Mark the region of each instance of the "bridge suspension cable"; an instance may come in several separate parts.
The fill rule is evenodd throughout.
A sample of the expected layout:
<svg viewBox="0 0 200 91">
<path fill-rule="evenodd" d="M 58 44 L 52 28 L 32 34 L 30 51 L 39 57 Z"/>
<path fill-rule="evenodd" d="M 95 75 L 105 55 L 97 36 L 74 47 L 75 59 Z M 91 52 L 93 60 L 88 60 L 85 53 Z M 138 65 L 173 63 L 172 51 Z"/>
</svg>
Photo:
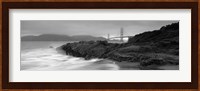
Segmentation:
<svg viewBox="0 0 200 91">
<path fill-rule="evenodd" d="M 133 36 L 124 36 L 124 29 L 122 27 L 120 30 L 120 36 L 116 37 L 110 37 L 110 34 L 108 34 L 107 38 L 108 36 L 107 40 L 113 39 L 116 38 L 120 38 L 120 42 L 121 40 L 123 43 L 124 39 L 124 38 L 128 38 Z"/>
<path fill-rule="evenodd" d="M 123 41 L 123 28 L 121 28 L 120 33 L 120 41 L 124 42 Z"/>
</svg>

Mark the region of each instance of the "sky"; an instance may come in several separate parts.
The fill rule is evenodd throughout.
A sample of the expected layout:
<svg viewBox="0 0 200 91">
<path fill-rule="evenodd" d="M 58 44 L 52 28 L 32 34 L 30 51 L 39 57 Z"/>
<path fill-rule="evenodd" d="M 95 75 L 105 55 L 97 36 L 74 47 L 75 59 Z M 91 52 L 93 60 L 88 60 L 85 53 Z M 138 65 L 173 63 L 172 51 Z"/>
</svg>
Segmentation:
<svg viewBox="0 0 200 91">
<path fill-rule="evenodd" d="M 147 31 L 151 31 L 160 29 L 163 26 L 173 23 L 178 22 L 179 21 L 152 21 L 148 20 L 148 21 L 143 20 L 141 21 L 127 20 L 121 21 L 123 20 L 22 20 L 21 23 L 21 36 L 32 35 L 51 34 L 58 34 L 71 36 L 76 35 L 89 35 L 99 37 L 104 37 L 106 38 L 109 33 L 110 37 L 116 37 L 120 35 L 120 29 L 123 28 L 124 32 L 124 36 L 133 36 L 140 33 Z"/>
</svg>

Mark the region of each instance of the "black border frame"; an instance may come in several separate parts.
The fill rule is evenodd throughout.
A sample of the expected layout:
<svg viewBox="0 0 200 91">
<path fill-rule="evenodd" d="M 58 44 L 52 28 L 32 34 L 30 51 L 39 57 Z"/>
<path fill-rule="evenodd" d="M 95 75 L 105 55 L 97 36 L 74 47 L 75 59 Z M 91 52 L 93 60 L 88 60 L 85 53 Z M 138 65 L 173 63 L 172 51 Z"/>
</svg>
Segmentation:
<svg viewBox="0 0 200 91">
<path fill-rule="evenodd" d="M 52 2 L 3 2 L 2 5 L 3 5 L 2 24 L 2 75 L 2 79 L 3 89 L 197 89 L 198 87 L 198 3 L 196 2 Z M 192 45 L 192 68 L 191 72 L 192 72 L 191 76 L 192 76 L 191 82 L 9 82 L 9 9 L 191 9 L 192 13 L 192 39 L 191 37 Z"/>
</svg>

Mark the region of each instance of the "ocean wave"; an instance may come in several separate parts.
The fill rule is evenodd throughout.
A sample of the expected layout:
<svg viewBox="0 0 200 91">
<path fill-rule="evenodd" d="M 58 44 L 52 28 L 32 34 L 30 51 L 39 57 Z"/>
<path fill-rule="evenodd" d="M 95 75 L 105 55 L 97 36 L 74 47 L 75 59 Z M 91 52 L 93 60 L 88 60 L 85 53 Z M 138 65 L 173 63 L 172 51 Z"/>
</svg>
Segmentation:
<svg viewBox="0 0 200 91">
<path fill-rule="evenodd" d="M 21 52 L 21 68 L 20 66 L 21 71 L 54 71 L 71 70 L 118 70 L 119 68 L 117 65 L 107 60 L 103 59 L 96 59 L 86 60 L 83 58 L 75 57 L 66 55 L 62 53 L 59 53 L 56 49 L 52 48 L 46 48 L 44 49 L 40 48 L 42 49 L 37 49 L 25 50 Z M 101 61 L 103 62 L 100 62 Z"/>
</svg>

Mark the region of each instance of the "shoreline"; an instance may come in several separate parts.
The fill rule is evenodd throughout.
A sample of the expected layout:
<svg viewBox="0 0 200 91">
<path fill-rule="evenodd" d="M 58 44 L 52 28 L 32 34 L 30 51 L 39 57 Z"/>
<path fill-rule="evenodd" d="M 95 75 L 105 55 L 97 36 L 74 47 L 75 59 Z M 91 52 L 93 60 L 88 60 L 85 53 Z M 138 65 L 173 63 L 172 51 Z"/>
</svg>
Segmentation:
<svg viewBox="0 0 200 91">
<path fill-rule="evenodd" d="M 95 57 L 97 58 L 86 59 L 83 57 L 78 57 L 71 55 L 66 55 L 66 51 L 63 50 L 61 46 L 60 47 L 56 47 L 50 48 L 52 47 L 48 47 L 46 48 L 54 50 L 57 52 L 55 53 L 62 54 L 64 56 L 70 56 L 75 58 L 79 58 L 84 59 L 81 61 L 84 61 L 89 65 L 87 65 L 83 64 L 85 63 L 83 62 L 82 67 L 81 64 L 73 64 L 75 65 L 73 66 L 77 65 L 77 68 L 75 69 L 68 69 L 71 70 L 91 70 L 89 69 L 94 70 L 177 70 L 179 69 L 178 65 L 161 65 L 163 66 L 156 65 L 144 66 L 140 66 L 140 62 L 137 62 L 123 61 L 124 60 L 120 61 L 114 60 L 107 58 L 99 58 Z M 94 60 L 97 59 L 97 61 L 92 61 L 94 62 L 90 61 L 94 59 Z M 124 57 L 127 57 L 125 56 L 121 55 Z M 89 63 L 89 64 L 87 63 L 88 61 Z M 80 65 L 80 67 L 78 66 Z"/>
<path fill-rule="evenodd" d="M 140 70 L 139 67 L 139 62 L 135 63 L 136 62 L 120 62 L 108 59 L 101 59 L 97 58 L 100 60 L 93 63 L 94 64 L 100 64 L 98 65 L 105 64 L 114 64 L 120 67 L 119 68 L 118 70 Z M 61 49 L 61 47 L 57 47 L 56 50 L 58 53 L 65 54 L 66 55 L 64 50 Z M 82 58 L 84 58 L 83 56 Z"/>
<path fill-rule="evenodd" d="M 178 70 L 179 68 L 179 59 L 178 55 L 174 55 L 165 53 L 153 52 L 157 50 L 152 49 L 154 48 L 153 47 L 147 46 L 128 44 L 117 44 L 109 43 L 105 41 L 80 41 L 82 42 L 70 43 L 66 44 L 59 47 L 56 49 L 60 49 L 63 51 L 59 51 L 63 53 L 64 50 L 65 54 L 65 55 L 69 55 L 75 57 L 80 57 L 85 59 L 86 60 L 94 59 L 94 58 L 107 60 L 111 60 L 120 67 L 120 70 Z"/>
</svg>

